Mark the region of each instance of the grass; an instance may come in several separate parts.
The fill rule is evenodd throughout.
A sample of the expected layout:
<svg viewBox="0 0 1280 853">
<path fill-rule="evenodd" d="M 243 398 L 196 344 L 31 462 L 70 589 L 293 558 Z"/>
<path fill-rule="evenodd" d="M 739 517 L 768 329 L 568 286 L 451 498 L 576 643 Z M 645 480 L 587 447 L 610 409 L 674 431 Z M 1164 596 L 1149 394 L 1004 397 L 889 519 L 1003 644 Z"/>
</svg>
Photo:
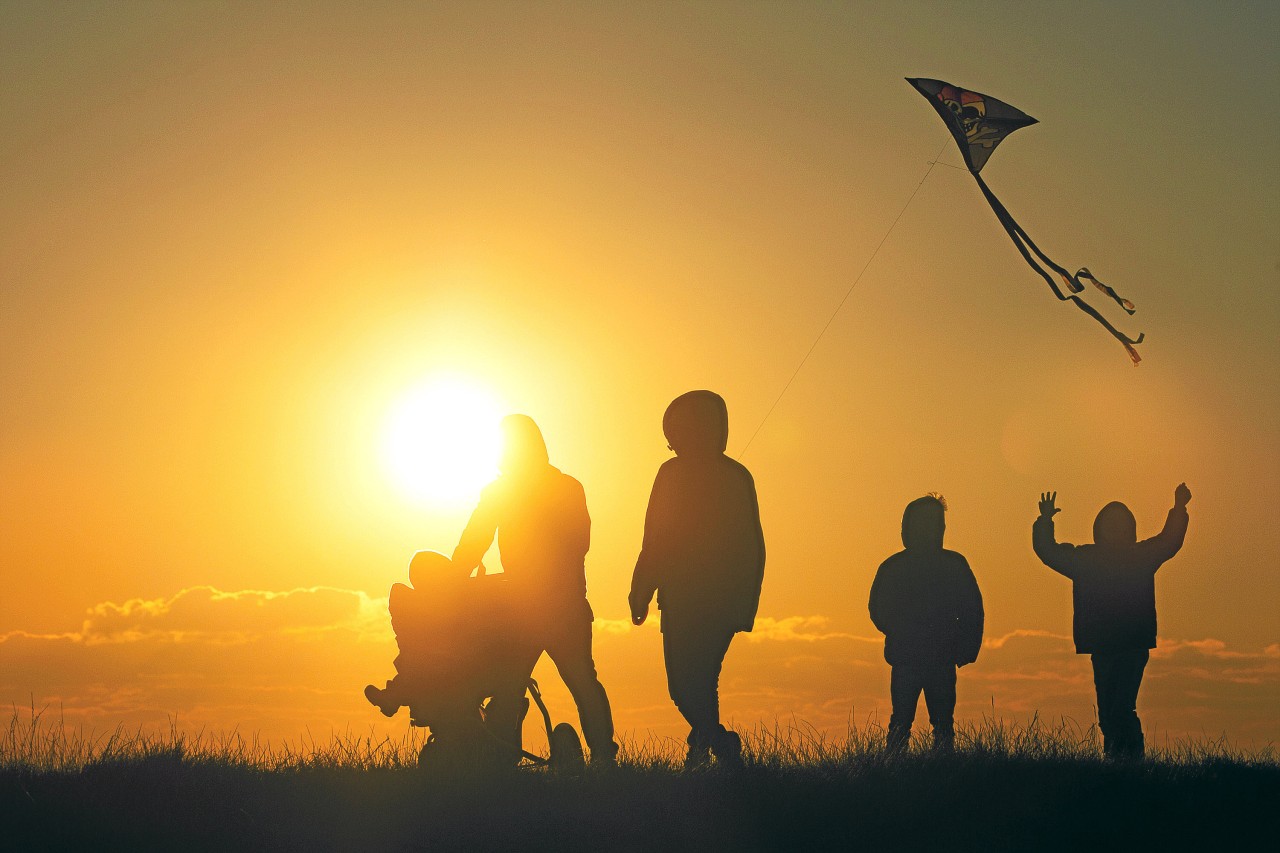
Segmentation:
<svg viewBox="0 0 1280 853">
<path fill-rule="evenodd" d="M 872 725 L 836 739 L 801 725 L 762 727 L 745 733 L 747 767 L 739 772 L 679 770 L 683 745 L 663 740 L 625 741 L 620 769 L 573 778 L 532 769 L 499 775 L 436 777 L 417 769 L 418 734 L 395 740 L 350 734 L 292 744 L 269 744 L 235 733 L 224 735 L 116 731 L 102 735 L 84 734 L 33 711 L 14 715 L 0 742 L 0 850 L 671 850 L 925 849 L 1040 850 L 1230 849 L 1280 839 L 1280 765 L 1272 749 L 1240 752 L 1222 740 L 1167 743 L 1141 763 L 1108 763 L 1099 758 L 1095 731 L 1066 724 L 1017 726 L 991 719 L 959 731 L 955 756 L 932 755 L 921 743 L 899 758 L 883 752 L 883 732 Z"/>
</svg>

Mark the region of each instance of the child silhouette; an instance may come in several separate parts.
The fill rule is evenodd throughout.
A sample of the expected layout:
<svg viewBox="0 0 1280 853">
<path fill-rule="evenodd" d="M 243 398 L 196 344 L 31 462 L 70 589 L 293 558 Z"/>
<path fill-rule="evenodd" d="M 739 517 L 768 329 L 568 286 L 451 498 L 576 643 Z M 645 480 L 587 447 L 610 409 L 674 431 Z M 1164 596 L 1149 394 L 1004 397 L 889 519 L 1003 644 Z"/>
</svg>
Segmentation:
<svg viewBox="0 0 1280 853">
<path fill-rule="evenodd" d="M 902 751 L 907 745 L 921 692 L 925 694 L 936 751 L 953 750 L 957 668 L 976 661 L 980 648 L 984 622 L 983 602 L 975 577 L 963 555 L 943 548 L 946 502 L 933 494 L 912 501 L 905 509 L 902 524 L 903 550 L 887 558 L 878 569 L 870 592 L 869 609 L 872 621 L 885 636 L 884 657 L 891 666 L 891 693 L 892 709 L 886 747 L 892 752 Z"/>
<path fill-rule="evenodd" d="M 1057 492 L 1043 493 L 1039 504 L 1040 514 L 1033 526 L 1033 549 L 1043 563 L 1073 581 L 1073 635 L 1077 654 L 1091 654 L 1097 700 L 1099 726 L 1103 734 L 1105 755 L 1112 758 L 1140 758 L 1144 753 L 1144 737 L 1136 710 L 1136 700 L 1151 648 L 1156 646 L 1155 572 L 1183 545 L 1189 519 L 1186 507 L 1192 495 L 1184 482 L 1175 489 L 1174 502 L 1161 532 L 1148 540 L 1137 541 L 1135 517 L 1125 504 L 1113 501 L 1102 508 L 1094 523 L 1094 544 L 1077 546 L 1056 541 L 1053 516 L 1061 510 L 1055 506 Z"/>
<path fill-rule="evenodd" d="M 671 403 L 663 417 L 663 432 L 676 456 L 662 464 L 654 482 L 646 516 L 642 549 L 635 567 L 629 601 L 634 625 L 646 621 L 652 596 L 657 592 L 669 693 L 690 728 L 686 766 L 706 764 L 712 753 L 724 765 L 735 766 L 741 762 L 741 738 L 720 723 L 718 681 L 722 663 L 735 633 L 752 630 L 761 591 L 765 558 L 764 541 L 753 477 L 743 465 L 725 455 L 728 431 L 727 407 L 721 396 L 706 390 L 686 393 Z"/>
</svg>

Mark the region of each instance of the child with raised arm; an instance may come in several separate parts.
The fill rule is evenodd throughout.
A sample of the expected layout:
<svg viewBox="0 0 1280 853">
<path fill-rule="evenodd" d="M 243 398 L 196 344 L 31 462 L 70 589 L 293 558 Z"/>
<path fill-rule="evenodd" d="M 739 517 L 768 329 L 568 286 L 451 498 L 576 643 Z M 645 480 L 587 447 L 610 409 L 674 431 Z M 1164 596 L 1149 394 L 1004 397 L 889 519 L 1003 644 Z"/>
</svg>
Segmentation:
<svg viewBox="0 0 1280 853">
<path fill-rule="evenodd" d="M 912 501 L 905 509 L 902 522 L 903 550 L 887 558 L 878 569 L 870 592 L 869 609 L 872 621 L 885 636 L 884 658 L 891 666 L 891 693 L 892 709 L 886 747 L 891 752 L 900 752 L 907 746 L 920 695 L 923 691 L 933 731 L 933 749 L 944 753 L 953 750 L 957 668 L 976 661 L 980 649 L 984 623 L 982 598 L 975 577 L 963 555 L 943 548 L 946 503 L 940 496 L 932 494 Z"/>
<path fill-rule="evenodd" d="M 657 591 L 669 694 L 691 728 L 685 767 L 696 767 L 709 761 L 712 754 L 726 767 L 741 764 L 741 738 L 720 723 L 718 684 L 722 663 L 735 633 L 752 629 L 760 597 L 765 560 L 765 548 L 754 481 L 747 468 L 725 454 L 728 431 L 727 409 L 723 398 L 709 391 L 693 391 L 674 399 L 663 416 L 663 432 L 676 456 L 660 466 L 649 500 L 641 552 L 636 563 L 629 600 L 633 624 L 645 622 L 652 597 Z"/>
<path fill-rule="evenodd" d="M 1122 502 L 1112 502 L 1103 507 L 1094 521 L 1094 544 L 1077 546 L 1056 541 L 1054 527 L 1056 492 L 1042 494 L 1039 504 L 1040 514 L 1033 526 L 1033 547 L 1038 557 L 1047 566 L 1073 581 L 1073 635 L 1077 654 L 1091 654 L 1099 723 L 1103 735 L 1105 755 L 1111 758 L 1140 758 L 1144 753 L 1144 737 L 1136 710 L 1136 700 L 1150 651 L 1156 644 L 1155 574 L 1183 545 L 1189 519 L 1186 508 L 1192 495 L 1184 482 L 1175 489 L 1173 506 L 1159 535 L 1138 542 L 1134 515 Z"/>
</svg>

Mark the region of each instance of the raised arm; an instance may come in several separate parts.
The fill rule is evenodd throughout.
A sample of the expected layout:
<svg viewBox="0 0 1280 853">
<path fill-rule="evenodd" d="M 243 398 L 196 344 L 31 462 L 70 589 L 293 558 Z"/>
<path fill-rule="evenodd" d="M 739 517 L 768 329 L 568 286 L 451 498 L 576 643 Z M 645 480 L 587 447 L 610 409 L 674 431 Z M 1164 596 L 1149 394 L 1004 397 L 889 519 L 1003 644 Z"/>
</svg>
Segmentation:
<svg viewBox="0 0 1280 853">
<path fill-rule="evenodd" d="M 1039 504 L 1040 515 L 1033 524 L 1033 548 L 1036 554 L 1045 565 L 1069 578 L 1074 578 L 1076 566 L 1075 546 L 1068 543 L 1060 543 L 1056 541 L 1053 517 L 1060 509 L 1055 506 L 1056 492 L 1042 494 Z"/>
<path fill-rule="evenodd" d="M 1139 543 L 1140 553 L 1153 572 L 1178 552 L 1183 545 L 1189 522 L 1187 506 L 1191 498 L 1191 492 L 1183 482 L 1175 489 L 1174 505 L 1168 513 L 1164 527 L 1158 535 Z"/>
</svg>

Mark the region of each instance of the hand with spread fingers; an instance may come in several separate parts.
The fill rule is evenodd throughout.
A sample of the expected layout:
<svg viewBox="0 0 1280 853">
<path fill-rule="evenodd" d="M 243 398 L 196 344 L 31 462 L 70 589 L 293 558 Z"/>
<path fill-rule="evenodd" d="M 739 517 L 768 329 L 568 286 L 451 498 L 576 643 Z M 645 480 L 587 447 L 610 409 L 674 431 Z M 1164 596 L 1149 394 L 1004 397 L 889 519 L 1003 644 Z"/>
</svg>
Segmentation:
<svg viewBox="0 0 1280 853">
<path fill-rule="evenodd" d="M 1056 491 L 1042 493 L 1039 503 L 1039 508 L 1041 517 L 1046 518 L 1052 518 L 1060 509 L 1055 507 L 1055 503 L 1057 494 Z"/>
</svg>

